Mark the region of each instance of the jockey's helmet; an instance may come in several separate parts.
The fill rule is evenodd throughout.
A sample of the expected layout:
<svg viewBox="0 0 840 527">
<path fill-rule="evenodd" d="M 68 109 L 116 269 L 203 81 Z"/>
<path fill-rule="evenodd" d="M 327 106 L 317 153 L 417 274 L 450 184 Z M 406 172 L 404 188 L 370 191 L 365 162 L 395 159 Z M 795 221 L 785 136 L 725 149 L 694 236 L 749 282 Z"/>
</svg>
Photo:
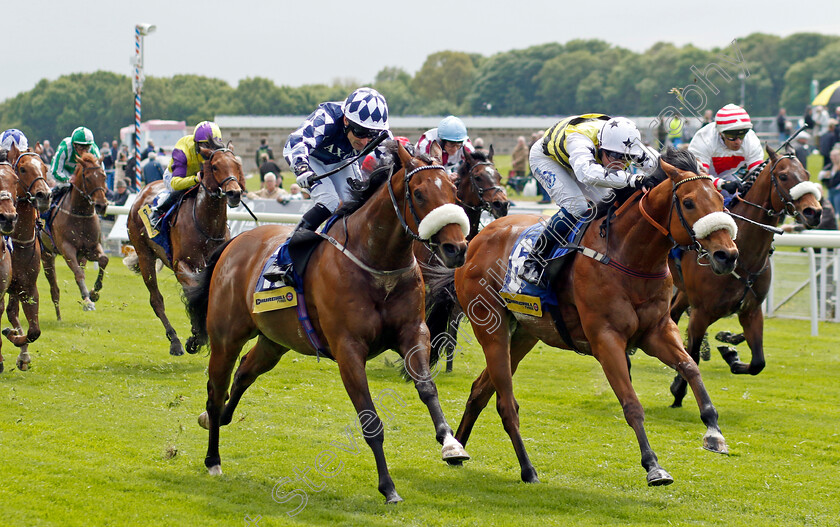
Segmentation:
<svg viewBox="0 0 840 527">
<path fill-rule="evenodd" d="M 388 109 L 386 100 L 378 91 L 372 88 L 363 87 L 356 90 L 348 96 L 344 103 L 343 111 L 346 118 L 353 123 L 367 130 L 378 130 L 376 131 L 388 130 Z"/>
<path fill-rule="evenodd" d="M 207 121 L 202 121 L 195 127 L 193 135 L 194 141 L 197 143 L 212 143 L 216 145 L 222 145 L 222 135 L 219 127 L 215 122 Z"/>
<path fill-rule="evenodd" d="M 71 136 L 71 142 L 75 145 L 93 145 L 95 141 L 93 133 L 86 127 L 81 126 L 76 128 L 73 132 Z"/>
<path fill-rule="evenodd" d="M 13 144 L 17 146 L 18 150 L 24 151 L 28 149 L 28 141 L 25 135 L 19 129 L 9 129 L 0 134 L 0 149 L 9 150 Z"/>
<path fill-rule="evenodd" d="M 718 133 L 735 130 L 748 130 L 753 128 L 750 117 L 743 107 L 733 104 L 727 104 L 718 111 L 715 116 L 715 128 Z"/>
<path fill-rule="evenodd" d="M 446 117 L 439 123 L 437 133 L 439 139 L 452 142 L 458 143 L 466 141 L 468 138 L 467 129 L 462 120 L 452 115 Z"/>
<path fill-rule="evenodd" d="M 599 148 L 603 151 L 608 151 L 624 157 L 629 157 L 633 159 L 638 159 L 644 154 L 640 132 L 633 121 L 625 117 L 616 117 L 608 120 L 600 131 L 598 139 L 599 143 Z"/>
</svg>

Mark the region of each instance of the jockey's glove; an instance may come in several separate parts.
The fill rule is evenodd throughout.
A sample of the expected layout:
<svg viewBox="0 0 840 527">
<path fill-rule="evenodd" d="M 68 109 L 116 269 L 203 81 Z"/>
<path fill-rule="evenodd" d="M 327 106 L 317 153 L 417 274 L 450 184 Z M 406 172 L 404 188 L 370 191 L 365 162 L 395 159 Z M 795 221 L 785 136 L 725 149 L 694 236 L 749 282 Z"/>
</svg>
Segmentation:
<svg viewBox="0 0 840 527">
<path fill-rule="evenodd" d="M 742 189 L 741 184 L 736 180 L 725 180 L 718 178 L 714 181 L 715 186 L 719 191 L 724 190 L 730 194 L 734 194 Z"/>
<path fill-rule="evenodd" d="M 631 181 L 632 186 L 637 190 L 641 190 L 644 189 L 649 190 L 653 188 L 660 182 L 657 178 L 653 176 L 637 175 Z"/>
<path fill-rule="evenodd" d="M 316 173 L 310 170 L 298 175 L 296 179 L 297 184 L 302 188 L 306 189 L 310 189 L 312 185 L 315 181 L 313 181 L 315 177 L 317 177 Z"/>
</svg>

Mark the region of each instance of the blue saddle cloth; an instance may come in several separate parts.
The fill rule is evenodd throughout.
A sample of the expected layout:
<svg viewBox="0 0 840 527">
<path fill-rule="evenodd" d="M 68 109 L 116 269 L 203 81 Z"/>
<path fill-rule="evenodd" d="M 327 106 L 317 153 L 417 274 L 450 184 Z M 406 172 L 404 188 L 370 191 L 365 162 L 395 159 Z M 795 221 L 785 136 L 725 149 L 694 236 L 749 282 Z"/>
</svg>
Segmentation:
<svg viewBox="0 0 840 527">
<path fill-rule="evenodd" d="M 174 206 L 167 210 L 163 215 L 157 226 L 158 234 L 151 240 L 163 248 L 169 261 L 172 262 L 172 247 L 170 237 L 170 231 L 169 218 L 178 208 L 178 206 Z M 160 195 L 154 197 L 151 206 L 156 207 L 159 202 Z"/>
<path fill-rule="evenodd" d="M 537 297 L 545 304 L 557 306 L 558 300 L 552 288 L 548 287 L 540 287 L 521 280 L 518 276 L 524 262 L 529 255 L 537 240 L 546 228 L 545 224 L 540 222 L 524 230 L 518 238 L 511 251 L 503 284 L 500 293 L 507 293 L 515 295 L 525 295 Z M 558 246 L 552 252 L 549 259 L 554 259 L 565 255 L 575 250 L 575 248 Z M 586 224 L 585 220 L 580 220 L 573 230 L 573 238 L 578 238 L 578 234 L 582 231 Z"/>
</svg>

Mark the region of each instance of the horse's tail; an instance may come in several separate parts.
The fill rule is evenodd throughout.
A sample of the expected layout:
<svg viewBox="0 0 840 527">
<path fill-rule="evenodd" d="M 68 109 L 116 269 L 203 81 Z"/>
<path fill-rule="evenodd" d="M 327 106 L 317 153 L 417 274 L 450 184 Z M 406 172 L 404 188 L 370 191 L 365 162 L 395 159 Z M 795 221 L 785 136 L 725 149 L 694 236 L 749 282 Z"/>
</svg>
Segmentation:
<svg viewBox="0 0 840 527">
<path fill-rule="evenodd" d="M 183 295 L 189 317 L 191 322 L 193 334 L 188 340 L 186 348 L 189 353 L 196 353 L 199 348 L 207 344 L 208 340 L 206 321 L 209 302 L 210 285 L 214 270 L 224 250 L 232 240 L 232 238 L 220 246 L 214 251 L 207 262 L 207 266 L 197 274 L 195 285 L 185 287 Z"/>
<path fill-rule="evenodd" d="M 447 357 L 453 352 L 457 341 L 457 324 L 463 311 L 458 301 L 455 293 L 454 270 L 443 266 L 429 266 L 422 264 L 426 289 L 426 323 L 429 329 L 431 342 L 430 359 L 430 370 L 434 367 L 442 356 Z M 407 370 L 405 364 L 400 362 L 400 374 L 406 380 L 411 380 L 411 376 Z"/>
<path fill-rule="evenodd" d="M 130 270 L 136 274 L 140 274 L 139 258 L 135 251 L 133 252 L 123 258 L 123 262 L 125 266 L 129 268 Z"/>
</svg>

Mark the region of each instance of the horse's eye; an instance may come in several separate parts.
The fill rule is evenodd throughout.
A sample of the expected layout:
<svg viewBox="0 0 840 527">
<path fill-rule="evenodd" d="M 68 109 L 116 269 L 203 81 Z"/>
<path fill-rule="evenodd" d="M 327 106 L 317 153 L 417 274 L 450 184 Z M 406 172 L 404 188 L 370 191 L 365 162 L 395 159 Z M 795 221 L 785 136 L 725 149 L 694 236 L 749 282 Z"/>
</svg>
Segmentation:
<svg viewBox="0 0 840 527">
<path fill-rule="evenodd" d="M 422 193 L 419 189 L 415 189 L 413 193 L 414 198 L 419 202 L 423 203 L 424 198 Z"/>
<path fill-rule="evenodd" d="M 695 208 L 695 204 L 691 198 L 685 198 L 683 201 L 683 207 L 688 210 L 691 210 Z"/>
<path fill-rule="evenodd" d="M 788 179 L 788 174 L 784 172 L 783 172 L 779 174 L 779 179 L 782 181 L 787 181 Z"/>
</svg>

